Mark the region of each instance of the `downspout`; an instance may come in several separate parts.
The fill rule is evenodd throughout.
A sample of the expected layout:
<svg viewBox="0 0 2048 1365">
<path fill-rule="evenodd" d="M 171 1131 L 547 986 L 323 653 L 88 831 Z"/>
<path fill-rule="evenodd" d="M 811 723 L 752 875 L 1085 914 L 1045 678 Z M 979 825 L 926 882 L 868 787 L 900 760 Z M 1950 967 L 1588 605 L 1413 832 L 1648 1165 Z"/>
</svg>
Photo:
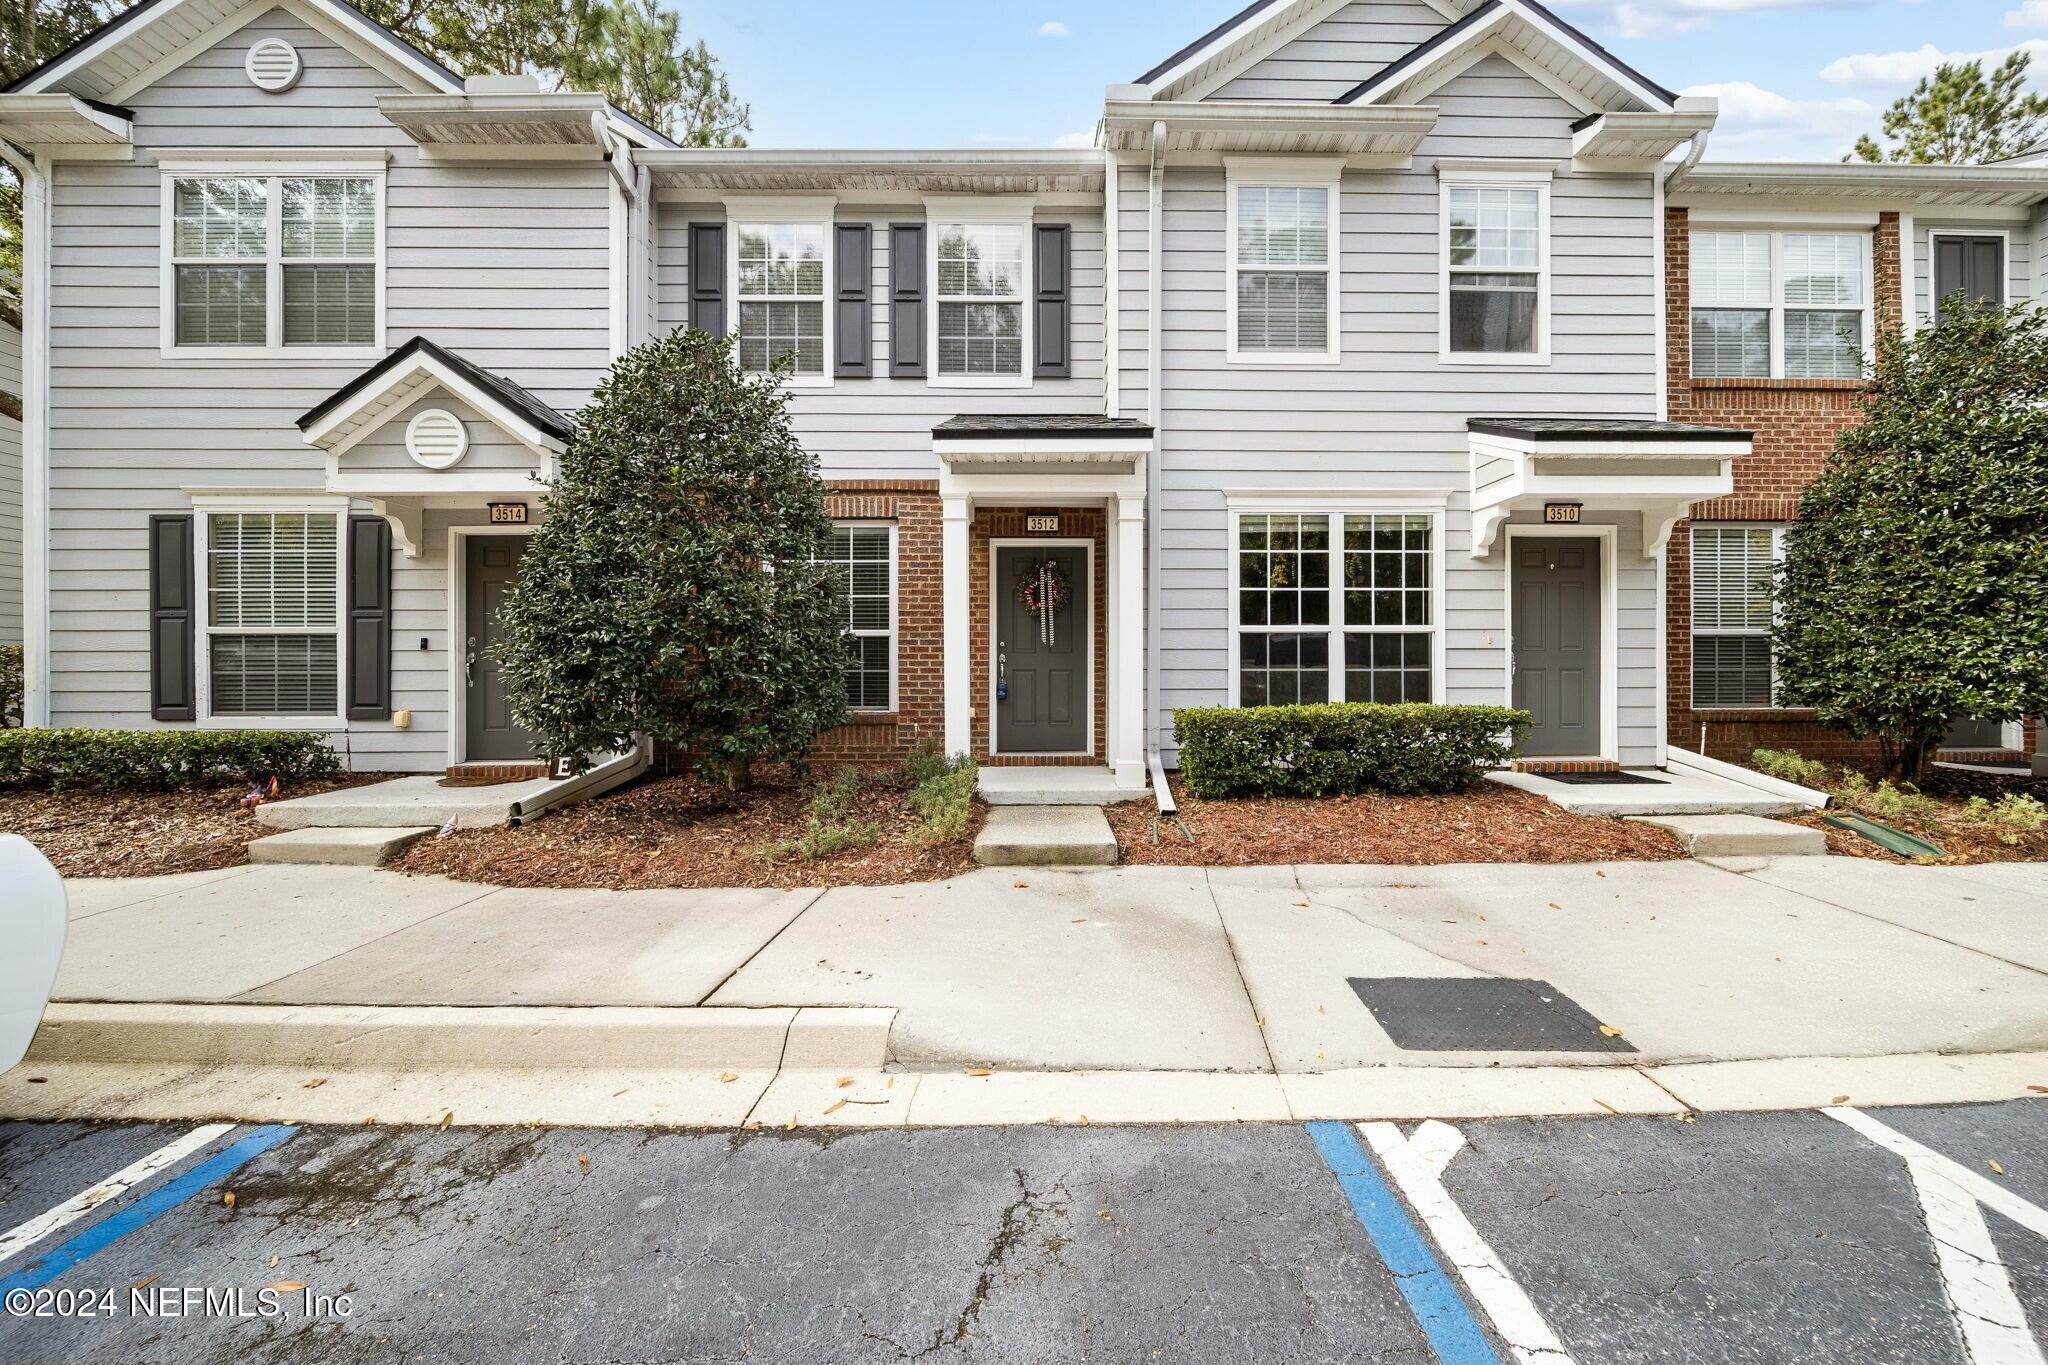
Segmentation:
<svg viewBox="0 0 2048 1365">
<path fill-rule="evenodd" d="M 20 282 L 22 350 L 21 393 L 22 403 L 23 597 L 24 687 L 23 724 L 31 728 L 47 727 L 50 720 L 49 595 L 49 344 L 50 176 L 34 155 L 14 145 L 0 140 L 0 158 L 15 170 L 22 182 L 22 270 Z"/>
<path fill-rule="evenodd" d="M 1690 137 L 1687 154 L 1664 175 L 1664 187 L 1667 192 L 1676 186 L 1678 181 L 1700 161 L 1707 146 L 1708 132 L 1703 130 Z M 1661 232 L 1662 228 L 1660 223 L 1657 229 Z"/>
<path fill-rule="evenodd" d="M 1151 129 L 1148 195 L 1148 359 L 1148 421 L 1153 428 L 1152 447 L 1146 463 L 1147 532 L 1146 675 L 1145 747 L 1156 799 L 1172 800 L 1164 780 L 1159 729 L 1161 638 L 1159 524 L 1161 512 L 1161 466 L 1164 409 L 1162 399 L 1163 172 L 1167 130 L 1164 120 L 1156 120 Z"/>
</svg>

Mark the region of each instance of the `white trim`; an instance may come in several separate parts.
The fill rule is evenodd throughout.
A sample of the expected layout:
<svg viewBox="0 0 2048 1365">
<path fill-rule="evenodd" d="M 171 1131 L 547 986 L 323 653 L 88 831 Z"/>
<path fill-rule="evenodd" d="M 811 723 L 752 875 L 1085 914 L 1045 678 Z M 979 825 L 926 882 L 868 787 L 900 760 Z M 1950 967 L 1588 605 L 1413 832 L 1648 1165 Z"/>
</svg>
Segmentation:
<svg viewBox="0 0 2048 1365">
<path fill-rule="evenodd" d="M 316 148 L 284 149 L 266 147 L 193 149 L 155 157 L 158 170 L 164 174 L 185 177 L 283 175 L 292 177 L 365 175 L 388 167 L 392 159 L 385 149 Z"/>
<path fill-rule="evenodd" d="M 201 729 L 273 729 L 337 731 L 347 730 L 348 650 L 347 632 L 348 552 L 348 499 L 314 494 L 221 493 L 192 495 L 191 502 L 194 514 L 194 631 L 195 725 Z M 246 514 L 329 516 L 335 523 L 335 610 L 331 630 L 228 627 L 217 628 L 221 635 L 318 636 L 331 635 L 336 645 L 336 709 L 333 714 L 264 716 L 241 713 L 215 715 L 212 703 L 211 640 L 217 629 L 211 624 L 210 573 L 211 521 L 214 516 Z"/>
<path fill-rule="evenodd" d="M 1277 10 L 1269 10 L 1250 15 L 1183 58 L 1156 78 L 1143 84 L 1143 88 L 1155 94 L 1168 88 L 1265 24 L 1281 17 L 1304 0 L 1283 0 Z M 1309 0 L 1312 9 L 1317 0 Z"/>
<path fill-rule="evenodd" d="M 1879 223 L 1878 211 L 1833 211 L 1774 209 L 1727 209 L 1715 208 L 1688 208 L 1688 223 L 1691 228 L 1710 230 L 1752 231 L 1766 229 L 1800 231 L 1828 230 L 1837 231 L 1863 231 L 1875 229 Z"/>
<path fill-rule="evenodd" d="M 1540 30 L 1556 44 L 1570 52 L 1584 64 L 1599 71 L 1618 87 L 1653 110 L 1668 111 L 1673 107 L 1671 102 L 1642 84 L 1612 59 L 1597 52 L 1558 23 L 1538 12 L 1511 0 L 1504 0 L 1505 5 L 1523 21 Z"/>
<path fill-rule="evenodd" d="M 266 359 L 371 361 L 384 357 L 387 332 L 387 292 L 386 175 L 383 163 L 332 158 L 301 163 L 271 159 L 241 162 L 209 156 L 203 160 L 160 163 L 159 309 L 159 358 L 170 360 Z M 176 258 L 174 246 L 175 187 L 179 180 L 208 178 L 260 179 L 265 183 L 266 251 L 262 257 L 225 257 L 187 263 L 263 265 L 266 272 L 267 337 L 265 346 L 184 346 L 176 342 Z M 283 274 L 287 264 L 324 264 L 371 264 L 375 268 L 373 341 L 367 346 L 285 346 L 283 312 Z M 314 178 L 358 179 L 373 182 L 372 255 L 367 258 L 288 258 L 283 255 L 282 184 L 284 180 Z"/>
<path fill-rule="evenodd" d="M 1002 223 L 1021 221 L 1029 224 L 1040 196 L 1030 193 L 980 194 L 927 193 L 920 196 L 929 221 L 963 223 L 985 222 Z"/>
<path fill-rule="evenodd" d="M 1523 166 L 1500 162 L 1447 169 L 1439 162 L 1438 231 L 1438 359 L 1441 366 L 1539 368 L 1551 365 L 1552 295 L 1552 270 L 1551 182 L 1554 162 Z M 1534 190 L 1537 196 L 1538 243 L 1535 336 L 1535 350 L 1528 352 L 1491 352 L 1453 351 L 1450 341 L 1450 285 L 1452 273 L 1450 239 L 1450 196 L 1456 189 L 1521 188 Z M 1499 268 L 1467 267 L 1463 273 L 1503 273 Z M 1506 273 L 1529 273 L 1520 269 Z"/>
<path fill-rule="evenodd" d="M 1034 383 L 1034 333 L 1035 243 L 1027 196 L 953 196 L 927 195 L 926 261 L 927 299 L 925 304 L 930 355 L 925 382 L 928 387 L 953 388 L 1023 388 Z M 1015 374 L 945 374 L 941 372 L 939 319 L 942 302 L 1016 303 L 1020 314 L 1019 368 Z M 943 296 L 939 282 L 939 255 L 943 229 L 947 226 L 1013 226 L 1020 230 L 1021 262 L 1016 297 Z M 1010 205 L 1010 215 L 981 208 Z M 974 210 L 963 215 L 950 210 L 966 203 Z M 947 211 L 934 213 L 933 206 L 949 206 Z M 832 292 L 829 269 L 827 291 L 828 302 Z M 973 203 L 978 198 L 988 201 L 985 205 Z M 828 338 L 832 329 L 828 315 Z"/>
<path fill-rule="evenodd" d="M 1116 156 L 1105 156 L 1104 234 L 1105 242 L 1104 412 L 1107 417 L 1121 416 L 1121 328 L 1120 165 Z"/>
<path fill-rule="evenodd" d="M 2001 306 L 2013 303 L 2014 285 L 2012 243 L 2012 231 L 2006 227 L 1968 228 L 1930 226 L 1927 230 L 1927 276 L 1928 302 L 1925 314 L 1932 323 L 1938 301 L 1937 257 L 1934 243 L 1941 237 L 1966 238 L 1996 237 L 2000 239 L 2000 262 Z M 1906 272 L 1909 278 L 1917 271 L 1917 242 L 1907 244 L 1914 253 L 1914 268 Z"/>
<path fill-rule="evenodd" d="M 1329 620 L 1320 627 L 1329 640 L 1326 695 L 1331 703 L 1345 700 L 1345 639 L 1350 634 L 1414 634 L 1417 628 L 1382 629 L 1346 627 L 1343 615 L 1343 518 L 1348 515 L 1427 516 L 1431 522 L 1430 567 L 1431 701 L 1442 704 L 1446 699 L 1448 626 L 1445 621 L 1445 537 L 1447 500 L 1440 495 L 1391 493 L 1375 495 L 1251 493 L 1227 494 L 1226 620 L 1227 704 L 1234 708 L 1242 705 L 1239 636 L 1243 628 L 1237 580 L 1241 520 L 1246 515 L 1326 516 L 1329 520 Z M 1258 634 L 1315 634 L 1317 626 L 1273 627 L 1253 627 Z"/>
<path fill-rule="evenodd" d="M 1362 513 L 1447 511 L 1454 489 L 1390 489 L 1354 492 L 1294 492 L 1272 489 L 1225 489 L 1221 490 L 1230 512 Z"/>
<path fill-rule="evenodd" d="M 1505 659 L 1503 667 L 1503 705 L 1513 706 L 1516 668 L 1514 638 L 1514 541 L 1519 538 L 1595 538 L 1600 541 L 1601 678 L 1601 752 L 1591 755 L 1540 755 L 1545 758 L 1595 757 L 1619 762 L 1619 674 L 1617 554 L 1618 525 L 1611 523 L 1586 523 L 1566 526 L 1510 523 L 1503 528 L 1506 549 L 1503 588 Z M 1660 653 L 1667 645 L 1660 634 L 1655 646 Z"/>
<path fill-rule="evenodd" d="M 1092 757 L 1096 748 L 1096 713 L 1095 600 L 1098 570 L 1094 539 L 1087 537 L 992 537 L 988 538 L 989 612 L 987 699 L 989 705 L 988 748 L 990 757 Z M 1086 730 L 1084 748 L 1070 751 L 1005 751 L 1000 747 L 997 685 L 999 678 L 999 620 L 1003 598 L 998 579 L 1000 549 L 1044 546 L 1083 547 L 1088 577 L 1085 593 L 1086 613 L 1084 641 L 1087 664 L 1084 697 Z"/>
<path fill-rule="evenodd" d="M 1909 337 L 1919 329 L 1916 306 L 1917 288 L 1917 241 L 1913 214 L 1901 211 L 1898 217 L 1900 289 L 1900 327 L 1903 334 Z M 1930 243 L 1930 266 L 1932 262 L 1932 251 Z"/>
<path fill-rule="evenodd" d="M 1650 176 L 1652 188 L 1652 221 L 1651 228 L 1653 296 L 1653 348 L 1655 407 L 1655 418 L 1660 421 L 1669 420 L 1669 376 L 1670 366 L 1666 261 L 1666 176 L 1659 170 L 1653 170 Z"/>
<path fill-rule="evenodd" d="M 889 667 L 888 704 L 882 708 L 848 706 L 849 714 L 857 716 L 891 715 L 900 713 L 900 659 L 901 645 L 900 608 L 900 522 L 883 518 L 831 518 L 832 528 L 880 528 L 886 531 L 888 539 L 888 613 Z M 846 632 L 860 638 L 872 638 L 872 633 L 863 637 L 848 627 Z M 838 560 L 821 560 L 836 564 Z"/>
<path fill-rule="evenodd" d="M 536 525 L 513 526 L 479 525 L 452 525 L 447 528 L 448 584 L 446 647 L 449 689 L 447 754 L 449 768 L 467 761 L 467 691 L 462 664 L 466 652 L 467 540 L 472 537 L 530 536 L 538 529 Z"/>
<path fill-rule="evenodd" d="M 836 197 L 832 195 L 728 195 L 716 196 L 724 206 L 728 222 L 742 222 L 758 225 L 808 225 L 816 223 L 832 223 L 836 207 Z"/>
<path fill-rule="evenodd" d="M 1340 11 L 1348 0 L 1311 0 L 1290 16 L 1284 4 L 1279 11 L 1253 16 L 1251 24 L 1239 27 L 1242 32 L 1252 32 L 1260 25 L 1284 17 L 1261 42 L 1175 92 L 1178 99 L 1190 101 L 1206 100 L 1277 51 Z M 1206 57 L 1192 65 L 1181 63 L 1183 74 L 1169 81 L 1163 81 L 1152 86 L 1132 86 L 1131 90 L 1159 92 L 1178 83 L 1206 62 L 1214 59 L 1227 49 L 1229 43 L 1205 44 Z M 1448 0 L 1423 0 L 1449 22 L 1459 17 L 1447 8 Z"/>
<path fill-rule="evenodd" d="M 1422 103 L 1437 91 L 1489 58 L 1498 57 L 1512 65 L 1521 74 L 1541 85 L 1581 116 L 1612 112 L 1571 86 L 1497 31 L 1487 31 L 1486 39 L 1475 46 L 1466 46 L 1449 62 L 1433 63 L 1426 73 L 1414 78 L 1396 81 L 1393 88 L 1401 89 L 1408 103 Z"/>
<path fill-rule="evenodd" d="M 737 362 L 743 302 L 817 302 L 820 308 L 822 353 L 822 368 L 817 374 L 803 374 L 791 369 L 779 381 L 788 388 L 828 388 L 833 385 L 836 360 L 834 307 L 836 234 L 830 198 L 788 201 L 794 206 L 804 206 L 819 216 L 799 217 L 777 208 L 766 217 L 733 217 L 732 206 L 754 207 L 764 201 L 734 198 L 726 200 L 728 208 L 724 287 L 728 306 L 728 324 Z M 815 227 L 820 230 L 822 271 L 819 293 L 814 300 L 802 295 L 764 295 L 745 301 L 739 293 L 739 236 L 744 227 Z M 742 369 L 743 373 L 761 375 L 768 372 Z"/>
<path fill-rule="evenodd" d="M 1226 226 L 1225 246 L 1226 364 L 1249 366 L 1331 366 L 1341 362 L 1342 288 L 1342 158 L 1226 157 L 1225 166 Z M 1320 351 L 1243 350 L 1239 346 L 1238 319 L 1238 190 L 1251 187 L 1320 188 L 1327 195 L 1326 294 L 1326 347 Z M 1254 266 L 1262 271 L 1289 268 Z M 1157 348 L 1161 340 L 1155 335 L 1151 344 Z M 1304 268 L 1295 273 L 1315 273 Z"/>
<path fill-rule="evenodd" d="M 609 359 L 616 360 L 630 345 L 633 282 L 629 265 L 632 251 L 632 198 L 615 173 L 607 176 L 607 282 L 608 286 L 607 347 Z"/>
<path fill-rule="evenodd" d="M 1694 364 L 1689 364 L 1689 378 L 1736 377 L 1786 379 L 1785 319 L 1788 311 L 1858 314 L 1863 365 L 1868 365 L 1876 351 L 1875 325 L 1874 228 L 1816 223 L 1775 229 L 1761 224 L 1715 227 L 1692 227 L 1689 222 L 1687 327 L 1696 311 L 1755 312 L 1755 306 L 1696 305 L 1691 294 L 1700 274 L 1689 266 L 1697 257 L 1691 250 L 1691 237 L 1700 232 L 1768 238 L 1770 298 L 1766 306 L 1769 334 L 1769 362 L 1766 376 L 1702 376 Z M 1860 304 L 1853 308 L 1810 304 L 1794 307 L 1786 301 L 1785 238 L 1790 235 L 1847 237 L 1857 241 Z M 1795 378 L 1860 379 L 1861 367 L 1855 376 L 1796 376 Z M 1689 363 L 1695 354 L 1689 344 Z"/>
<path fill-rule="evenodd" d="M 20 176 L 23 191 L 21 308 L 22 490 L 22 587 L 24 664 L 23 723 L 30 727 L 46 727 L 51 722 L 50 514 L 49 381 L 51 198 L 47 163 L 14 153 L 0 141 L 0 155 Z"/>
<path fill-rule="evenodd" d="M 551 477 L 553 459 L 562 449 L 564 443 L 532 426 L 495 395 L 481 388 L 425 351 L 416 353 L 405 367 L 384 376 L 379 383 L 353 396 L 348 402 L 328 413 L 301 434 L 305 444 L 328 450 L 331 478 L 339 457 L 385 424 L 389 418 L 422 394 L 413 389 L 402 404 L 394 404 L 394 411 L 363 423 L 328 446 L 329 438 L 342 426 L 356 420 L 395 391 L 414 382 L 423 373 L 543 459 L 543 478 Z"/>
</svg>

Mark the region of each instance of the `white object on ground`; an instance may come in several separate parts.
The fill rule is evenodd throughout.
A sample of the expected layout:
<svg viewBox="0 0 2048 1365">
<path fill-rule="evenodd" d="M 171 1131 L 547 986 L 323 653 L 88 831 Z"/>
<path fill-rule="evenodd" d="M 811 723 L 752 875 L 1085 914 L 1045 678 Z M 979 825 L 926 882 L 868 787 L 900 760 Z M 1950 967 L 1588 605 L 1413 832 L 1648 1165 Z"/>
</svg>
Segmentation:
<svg viewBox="0 0 2048 1365">
<path fill-rule="evenodd" d="M 1859 1110 L 1832 1106 L 1822 1111 L 1903 1158 L 1924 1214 L 1946 1294 L 1972 1365 L 2041 1365 L 2045 1358 L 2031 1331 L 2005 1265 L 1985 1223 L 1981 1208 L 1989 1207 L 2041 1237 L 2048 1240 L 2048 1213 L 2001 1185 L 1916 1142 Z"/>
<path fill-rule="evenodd" d="M 1405 1138 L 1394 1124 L 1381 1122 L 1359 1124 L 1360 1130 L 1410 1206 L 1422 1218 L 1438 1246 L 1522 1365 L 1572 1365 L 1572 1357 L 1517 1281 L 1444 1188 L 1441 1178 L 1450 1160 L 1465 1144 L 1460 1130 L 1431 1119 L 1418 1126 L 1412 1138 Z"/>
<path fill-rule="evenodd" d="M 230 1131 L 235 1125 L 217 1122 L 194 1129 L 58 1205 L 0 1235 L 0 1264 L 43 1238 L 69 1224 Z"/>
<path fill-rule="evenodd" d="M 8 895 L 0 901 L 0 942 L 8 946 L 0 958 L 0 1072 L 11 1068 L 22 1059 L 40 1024 L 61 960 L 67 934 L 68 904 L 61 878 L 40 851 L 24 837 L 0 833 L 0 886 L 8 887 Z"/>
</svg>

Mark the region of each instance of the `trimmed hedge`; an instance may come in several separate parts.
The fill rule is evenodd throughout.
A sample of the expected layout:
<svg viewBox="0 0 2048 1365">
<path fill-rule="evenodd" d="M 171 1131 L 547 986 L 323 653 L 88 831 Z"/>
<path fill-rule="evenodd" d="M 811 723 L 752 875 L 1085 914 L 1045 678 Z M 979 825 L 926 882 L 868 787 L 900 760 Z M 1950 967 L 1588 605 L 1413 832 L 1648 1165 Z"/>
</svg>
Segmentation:
<svg viewBox="0 0 2048 1365">
<path fill-rule="evenodd" d="M 1532 723 L 1530 713 L 1501 706 L 1344 703 L 1240 708 L 1216 707 L 1177 709 L 1174 714 L 1182 779 L 1193 794 L 1204 797 L 1259 795 L 1317 796 L 1372 791 L 1396 794 L 1446 793 L 1472 785 L 1487 768 L 1505 764 L 1512 757 L 1514 733 Z"/>
<path fill-rule="evenodd" d="M 187 730 L 0 729 L 0 787 L 135 789 L 158 790 L 245 780 L 288 779 L 332 774 L 341 770 L 337 755 L 317 732 L 253 730 Z"/>
<path fill-rule="evenodd" d="M 24 718 L 24 651 L 21 645 L 0 646 L 0 729 L 21 726 Z"/>
</svg>

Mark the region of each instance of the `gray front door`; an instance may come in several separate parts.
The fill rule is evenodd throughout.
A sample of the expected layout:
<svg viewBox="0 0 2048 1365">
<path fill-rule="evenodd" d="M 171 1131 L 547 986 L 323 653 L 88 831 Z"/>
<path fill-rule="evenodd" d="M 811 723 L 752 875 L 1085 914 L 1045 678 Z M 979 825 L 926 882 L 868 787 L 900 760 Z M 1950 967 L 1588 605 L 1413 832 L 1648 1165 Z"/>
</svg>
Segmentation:
<svg viewBox="0 0 2048 1365">
<path fill-rule="evenodd" d="M 1088 671 L 1088 557 L 1085 547 L 1047 544 L 996 548 L 995 594 L 997 699 L 994 703 L 996 752 L 1034 754 L 1078 753 L 1088 749 Z M 1021 600 L 1020 588 L 1046 561 L 1058 566 L 1068 586 L 1066 600 L 1052 611 L 1049 625 Z"/>
<path fill-rule="evenodd" d="M 1933 238 L 1937 319 L 1940 300 L 1959 290 L 1974 300 L 2003 304 L 2005 297 L 2004 240 L 1997 236 L 1960 236 L 1940 235 Z"/>
<path fill-rule="evenodd" d="M 504 636 L 498 615 L 516 577 L 519 561 L 528 545 L 525 535 L 475 536 L 465 538 L 465 631 L 460 653 L 465 670 L 466 754 L 467 761 L 520 760 L 531 758 L 536 750 L 530 733 L 513 724 L 509 696 L 494 648 Z"/>
<path fill-rule="evenodd" d="M 1523 537 L 1511 540 L 1514 668 L 1513 705 L 1530 712 L 1535 721 L 1520 744 L 1520 753 L 1533 756 L 1596 756 L 1602 747 L 1600 542 L 1592 538 Z"/>
</svg>

